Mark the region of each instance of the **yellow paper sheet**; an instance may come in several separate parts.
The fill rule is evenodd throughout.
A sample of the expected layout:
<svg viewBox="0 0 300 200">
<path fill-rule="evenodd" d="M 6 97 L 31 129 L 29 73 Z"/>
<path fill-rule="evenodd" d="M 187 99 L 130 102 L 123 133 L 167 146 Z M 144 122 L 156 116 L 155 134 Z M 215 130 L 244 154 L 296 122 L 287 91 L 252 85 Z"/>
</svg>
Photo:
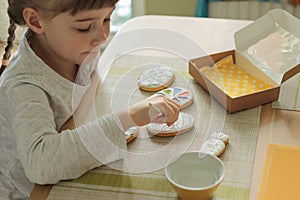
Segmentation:
<svg viewBox="0 0 300 200">
<path fill-rule="evenodd" d="M 269 144 L 265 160 L 264 167 L 259 189 L 258 200 L 300 200 L 300 146 L 291 146 L 275 144 Z"/>
<path fill-rule="evenodd" d="M 218 87 L 222 90 L 228 95 L 233 98 L 251 94 L 271 88 L 271 86 L 263 81 L 256 78 L 239 67 L 234 64 L 232 56 L 231 55 L 224 58 L 219 61 L 212 67 L 205 67 L 201 68 L 201 72 L 209 79 Z"/>
</svg>

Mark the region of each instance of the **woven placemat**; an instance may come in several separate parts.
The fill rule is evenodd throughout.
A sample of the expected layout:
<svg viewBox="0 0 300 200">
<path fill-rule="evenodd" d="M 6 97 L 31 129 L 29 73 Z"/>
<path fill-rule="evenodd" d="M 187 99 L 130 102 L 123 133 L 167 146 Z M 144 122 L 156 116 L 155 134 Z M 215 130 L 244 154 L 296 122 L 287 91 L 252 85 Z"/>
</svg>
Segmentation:
<svg viewBox="0 0 300 200">
<path fill-rule="evenodd" d="M 208 137 L 207 134 L 215 129 L 228 134 L 231 138 L 224 154 L 220 157 L 224 162 L 226 169 L 225 179 L 216 191 L 214 199 L 228 199 L 237 200 L 248 199 L 249 195 L 252 169 L 254 160 L 260 117 L 260 107 L 231 114 L 226 113 L 224 109 L 209 96 L 188 74 L 188 62 L 180 58 L 156 57 L 137 55 L 126 55 L 120 57 L 113 63 L 96 102 L 96 108 L 98 115 L 104 114 L 118 109 L 125 105 L 133 103 L 153 94 L 141 91 L 137 88 L 128 100 L 126 96 L 128 86 L 123 83 L 134 83 L 139 73 L 138 69 L 132 70 L 137 66 L 141 66 L 146 63 L 156 63 L 165 64 L 176 69 L 176 78 L 174 83 L 169 87 L 180 86 L 185 88 L 188 87 L 192 90 L 196 98 L 194 103 L 183 111 L 195 115 L 195 126 L 193 130 L 195 135 L 191 143 L 188 147 L 188 150 L 199 150 L 202 143 Z M 146 173 L 127 173 L 105 166 L 90 171 L 81 177 L 75 180 L 63 181 L 55 185 L 51 191 L 48 199 L 62 199 L 66 200 L 71 199 L 84 199 L 88 200 L 101 199 L 146 199 L 177 199 L 177 195 L 166 180 L 163 169 L 158 170 Z M 140 137 L 128 145 L 128 151 L 139 152 L 144 152 L 163 147 L 170 142 L 173 138 L 161 138 L 157 137 L 147 138 Z M 187 133 L 180 136 L 183 142 L 192 133 Z M 115 95 L 116 91 L 123 94 L 126 97 L 120 99 Z M 132 164 L 135 165 L 143 165 L 143 161 Z"/>
<path fill-rule="evenodd" d="M 300 73 L 299 73 L 293 77 L 282 84 L 280 90 L 279 100 L 272 103 L 272 107 L 278 109 L 282 109 L 291 110 L 300 111 Z"/>
</svg>

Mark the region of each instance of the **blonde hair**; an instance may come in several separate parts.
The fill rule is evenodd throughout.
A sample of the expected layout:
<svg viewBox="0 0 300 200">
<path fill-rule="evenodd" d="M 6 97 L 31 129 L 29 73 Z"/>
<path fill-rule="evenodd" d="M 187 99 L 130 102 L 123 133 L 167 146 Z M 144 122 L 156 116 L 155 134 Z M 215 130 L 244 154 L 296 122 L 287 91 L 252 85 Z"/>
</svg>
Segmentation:
<svg viewBox="0 0 300 200">
<path fill-rule="evenodd" d="M 71 15 L 75 15 L 77 12 L 85 10 L 97 9 L 109 7 L 113 7 L 119 0 L 8 0 L 8 7 L 7 11 L 10 19 L 10 24 L 8 30 L 9 35 L 7 39 L 7 45 L 6 45 L 2 60 L 2 64 L 0 70 L 0 76 L 8 64 L 11 56 L 11 51 L 13 47 L 13 43 L 15 36 L 16 25 L 23 26 L 27 25 L 23 17 L 23 11 L 26 7 L 30 7 L 40 11 L 45 18 L 50 18 L 54 17 L 59 14 L 65 12 L 70 12 Z"/>
</svg>

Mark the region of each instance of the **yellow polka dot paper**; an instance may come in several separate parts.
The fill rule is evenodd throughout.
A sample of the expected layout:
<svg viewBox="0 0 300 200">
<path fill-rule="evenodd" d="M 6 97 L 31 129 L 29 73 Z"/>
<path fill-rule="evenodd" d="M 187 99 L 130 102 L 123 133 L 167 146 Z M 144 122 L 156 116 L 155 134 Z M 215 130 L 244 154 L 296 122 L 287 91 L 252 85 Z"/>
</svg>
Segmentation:
<svg viewBox="0 0 300 200">
<path fill-rule="evenodd" d="M 203 74 L 219 88 L 232 98 L 240 97 L 251 94 L 266 90 L 271 88 L 271 86 L 263 81 L 256 78 L 252 75 L 234 64 L 233 61 L 232 55 L 230 55 L 217 62 L 214 66 L 210 67 L 202 67 L 200 70 Z"/>
</svg>

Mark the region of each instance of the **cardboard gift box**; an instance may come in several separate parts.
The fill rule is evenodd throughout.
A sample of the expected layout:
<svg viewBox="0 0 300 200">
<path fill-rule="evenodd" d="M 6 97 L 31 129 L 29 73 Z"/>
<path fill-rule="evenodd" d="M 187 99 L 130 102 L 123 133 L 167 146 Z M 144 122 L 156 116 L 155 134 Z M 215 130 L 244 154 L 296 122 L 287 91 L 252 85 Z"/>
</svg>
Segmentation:
<svg viewBox="0 0 300 200">
<path fill-rule="evenodd" d="M 251 108 L 278 100 L 280 89 L 280 85 L 285 81 L 300 72 L 300 20 L 283 10 L 279 9 L 274 9 L 244 28 L 234 34 L 234 37 L 236 49 L 197 58 L 191 60 L 189 66 L 189 74 L 221 104 L 229 113 Z"/>
</svg>

